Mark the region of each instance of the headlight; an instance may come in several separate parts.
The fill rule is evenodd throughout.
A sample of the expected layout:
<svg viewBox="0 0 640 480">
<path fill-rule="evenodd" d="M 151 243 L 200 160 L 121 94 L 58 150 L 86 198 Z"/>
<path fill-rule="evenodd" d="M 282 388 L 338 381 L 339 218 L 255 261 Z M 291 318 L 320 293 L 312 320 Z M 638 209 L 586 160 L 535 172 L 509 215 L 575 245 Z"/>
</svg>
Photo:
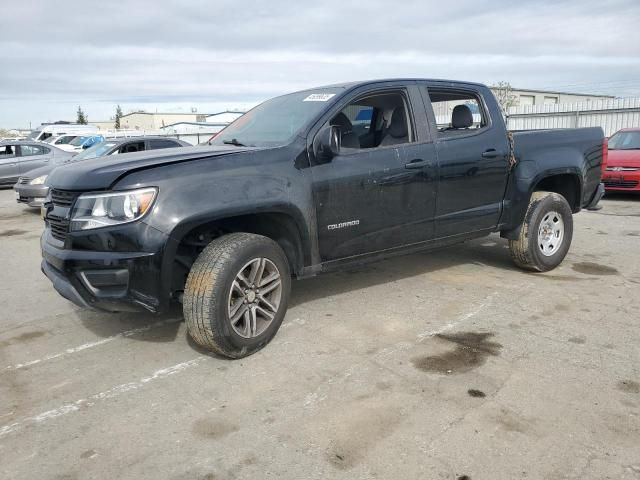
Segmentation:
<svg viewBox="0 0 640 480">
<path fill-rule="evenodd" d="M 29 183 L 32 185 L 39 185 L 44 184 L 47 178 L 47 175 L 43 175 L 38 177 L 37 177 L 30 181 Z"/>
<path fill-rule="evenodd" d="M 138 220 L 150 210 L 157 193 L 156 187 L 128 191 L 80 195 L 76 201 L 71 215 L 70 230 L 74 231 L 92 229 L 126 223 Z"/>
</svg>

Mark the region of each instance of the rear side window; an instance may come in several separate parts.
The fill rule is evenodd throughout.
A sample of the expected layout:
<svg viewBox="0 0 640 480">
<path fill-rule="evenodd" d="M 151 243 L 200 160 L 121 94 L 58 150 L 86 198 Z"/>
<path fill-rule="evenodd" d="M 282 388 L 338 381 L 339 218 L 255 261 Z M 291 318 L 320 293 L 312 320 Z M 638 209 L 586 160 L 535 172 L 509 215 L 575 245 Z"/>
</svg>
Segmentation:
<svg viewBox="0 0 640 480">
<path fill-rule="evenodd" d="M 20 155 L 24 157 L 24 156 L 28 156 L 43 155 L 49 152 L 49 149 L 38 145 L 20 145 Z"/>
<path fill-rule="evenodd" d="M 181 146 L 181 145 L 176 142 L 172 140 L 166 139 L 158 139 L 156 140 L 150 140 L 149 143 L 149 149 L 156 149 L 173 148 Z"/>
<path fill-rule="evenodd" d="M 475 133 L 485 128 L 489 125 L 488 117 L 481 100 L 477 93 L 469 91 L 441 88 L 429 88 L 428 93 L 435 118 L 439 138 L 445 138 L 458 136 Z"/>
</svg>

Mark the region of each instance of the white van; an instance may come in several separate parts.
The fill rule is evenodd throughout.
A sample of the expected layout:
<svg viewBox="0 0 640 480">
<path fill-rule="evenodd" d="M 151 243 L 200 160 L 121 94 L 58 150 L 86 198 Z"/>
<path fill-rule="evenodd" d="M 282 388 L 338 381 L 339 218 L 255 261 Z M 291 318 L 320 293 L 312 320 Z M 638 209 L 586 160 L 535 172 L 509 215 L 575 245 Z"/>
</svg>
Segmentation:
<svg viewBox="0 0 640 480">
<path fill-rule="evenodd" d="M 51 124 L 47 125 L 42 125 L 37 129 L 33 130 L 29 135 L 27 139 L 32 140 L 43 141 L 52 136 L 71 135 L 79 136 L 80 135 L 90 135 L 97 134 L 101 131 L 96 126 L 92 125 L 68 124 Z"/>
</svg>

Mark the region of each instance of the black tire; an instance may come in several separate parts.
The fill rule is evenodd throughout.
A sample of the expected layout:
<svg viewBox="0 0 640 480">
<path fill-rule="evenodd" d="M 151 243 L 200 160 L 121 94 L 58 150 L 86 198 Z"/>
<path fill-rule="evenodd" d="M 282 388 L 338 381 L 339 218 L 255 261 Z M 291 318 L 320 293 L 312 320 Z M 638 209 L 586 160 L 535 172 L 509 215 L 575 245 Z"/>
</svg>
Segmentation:
<svg viewBox="0 0 640 480">
<path fill-rule="evenodd" d="M 533 193 L 525 217 L 518 240 L 510 240 L 509 245 L 511 256 L 516 265 L 523 269 L 543 272 L 551 270 L 558 266 L 564 259 L 570 247 L 573 233 L 573 221 L 571 208 L 566 200 L 562 195 L 551 192 L 538 191 Z M 564 233 L 561 244 L 549 255 L 544 254 L 538 242 L 538 232 L 544 217 L 551 212 L 558 212 L 564 224 Z"/>
<path fill-rule="evenodd" d="M 210 243 L 201 253 L 193 264 L 187 279 L 183 299 L 183 310 L 186 324 L 191 338 L 199 345 L 214 352 L 230 358 L 240 358 L 253 354 L 270 342 L 278 330 L 286 313 L 289 298 L 291 281 L 290 269 L 286 256 L 278 244 L 267 237 L 246 233 L 233 233 L 218 238 Z M 229 313 L 229 304 L 232 286 L 242 268 L 253 259 L 266 258 L 277 267 L 281 280 L 280 302 L 274 317 L 260 334 L 250 338 L 246 338 L 237 333 L 231 325 Z"/>
</svg>

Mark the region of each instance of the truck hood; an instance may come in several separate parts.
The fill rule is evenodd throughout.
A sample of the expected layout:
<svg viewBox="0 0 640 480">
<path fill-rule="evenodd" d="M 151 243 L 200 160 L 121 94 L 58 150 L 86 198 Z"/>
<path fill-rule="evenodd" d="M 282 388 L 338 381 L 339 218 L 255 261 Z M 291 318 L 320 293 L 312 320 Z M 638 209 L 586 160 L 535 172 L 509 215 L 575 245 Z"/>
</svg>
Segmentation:
<svg viewBox="0 0 640 480">
<path fill-rule="evenodd" d="M 640 150 L 620 150 L 610 149 L 608 152 L 608 157 L 607 166 L 635 167 L 640 167 Z"/>
<path fill-rule="evenodd" d="M 53 188 L 63 190 L 98 190 L 107 189 L 121 177 L 131 172 L 154 167 L 190 161 L 205 159 L 251 151 L 261 150 L 264 148 L 224 146 L 199 146 L 197 147 L 174 148 L 116 155 L 116 156 L 101 157 L 76 163 L 72 162 L 56 168 L 50 175 L 46 183 Z"/>
</svg>

